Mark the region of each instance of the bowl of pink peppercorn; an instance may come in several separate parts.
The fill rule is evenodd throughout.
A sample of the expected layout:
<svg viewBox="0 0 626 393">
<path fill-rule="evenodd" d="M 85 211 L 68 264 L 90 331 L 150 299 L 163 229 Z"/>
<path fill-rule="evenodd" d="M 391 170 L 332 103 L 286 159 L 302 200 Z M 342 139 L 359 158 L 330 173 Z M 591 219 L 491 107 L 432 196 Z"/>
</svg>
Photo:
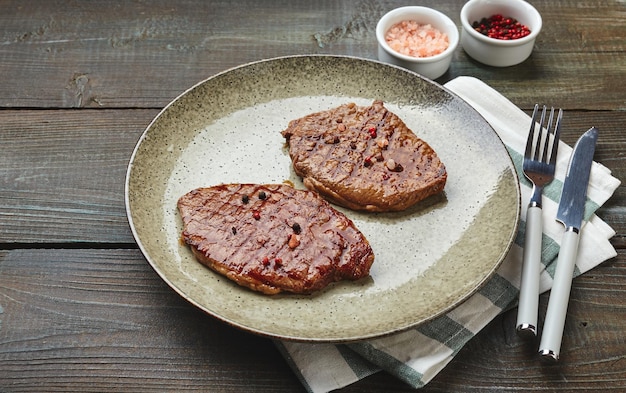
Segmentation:
<svg viewBox="0 0 626 393">
<path fill-rule="evenodd" d="M 536 39 L 542 27 L 542 19 L 538 11 L 529 3 L 523 0 L 470 0 L 462 8 L 460 16 L 462 29 L 461 34 L 461 45 L 466 53 L 474 59 L 484 64 L 497 67 L 506 67 L 516 65 L 526 60 L 532 53 Z"/>
<path fill-rule="evenodd" d="M 427 7 L 417 6 L 407 6 L 394 9 L 385 14 L 379 21 L 376 28 L 376 36 L 378 43 L 378 59 L 384 62 L 394 64 L 418 73 L 429 79 L 435 79 L 443 75 L 449 68 L 455 48 L 458 46 L 459 39 L 458 28 L 450 18 L 438 11 Z"/>
</svg>

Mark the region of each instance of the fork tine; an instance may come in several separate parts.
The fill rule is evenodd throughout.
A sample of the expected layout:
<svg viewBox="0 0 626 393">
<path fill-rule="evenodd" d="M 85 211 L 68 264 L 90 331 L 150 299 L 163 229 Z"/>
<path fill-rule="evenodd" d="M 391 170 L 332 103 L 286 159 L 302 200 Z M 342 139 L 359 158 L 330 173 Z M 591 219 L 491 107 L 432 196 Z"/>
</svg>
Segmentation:
<svg viewBox="0 0 626 393">
<path fill-rule="evenodd" d="M 554 131 L 554 135 L 552 149 L 550 159 L 550 165 L 555 165 L 556 163 L 557 153 L 560 137 L 560 131 L 563 112 L 560 108 L 557 116 L 556 125 Z"/>
<path fill-rule="evenodd" d="M 525 158 L 529 159 L 532 157 L 533 147 L 533 143 L 536 125 L 538 110 L 538 104 L 535 104 L 532 116 L 530 128 L 528 135 L 525 152 Z"/>
<path fill-rule="evenodd" d="M 548 153 L 550 145 L 550 134 L 553 129 L 554 109 L 554 107 L 551 107 L 550 113 L 547 125 L 547 132 L 546 134 L 544 143 L 542 147 L 542 162 L 547 163 L 548 161 Z"/>
<path fill-rule="evenodd" d="M 545 123 L 545 119 L 547 108 L 544 104 L 543 107 L 539 124 L 539 129 L 535 147 L 534 158 L 535 161 L 539 161 L 539 159 L 541 152 L 541 145 L 543 138 L 543 128 Z"/>
</svg>

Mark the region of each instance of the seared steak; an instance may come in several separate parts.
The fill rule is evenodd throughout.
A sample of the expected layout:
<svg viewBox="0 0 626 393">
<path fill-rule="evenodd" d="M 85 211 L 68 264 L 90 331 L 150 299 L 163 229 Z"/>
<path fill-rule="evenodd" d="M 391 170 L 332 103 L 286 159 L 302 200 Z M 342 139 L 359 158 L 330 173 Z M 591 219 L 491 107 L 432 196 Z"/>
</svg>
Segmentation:
<svg viewBox="0 0 626 393">
<path fill-rule="evenodd" d="M 387 110 L 381 101 L 374 101 L 371 106 L 358 106 L 352 102 L 336 108 L 311 114 L 291 121 L 281 135 L 286 138 L 295 173 L 302 177 L 306 187 L 318 192 L 332 202 L 351 209 L 382 212 L 403 210 L 428 197 L 443 191 L 447 176 L 446 168 L 433 149 L 424 141 L 416 136 L 397 115 Z"/>
<path fill-rule="evenodd" d="M 299 190 L 287 185 L 226 184 L 212 187 L 195 189 L 178 199 L 178 208 L 183 220 L 182 240 L 190 246 L 197 259 L 203 264 L 241 285 L 268 294 L 274 294 L 284 291 L 296 293 L 309 293 L 323 288 L 332 282 L 342 280 L 356 280 L 368 275 L 375 256 L 366 238 L 344 214 L 334 209 L 316 193 L 306 190 Z"/>
</svg>

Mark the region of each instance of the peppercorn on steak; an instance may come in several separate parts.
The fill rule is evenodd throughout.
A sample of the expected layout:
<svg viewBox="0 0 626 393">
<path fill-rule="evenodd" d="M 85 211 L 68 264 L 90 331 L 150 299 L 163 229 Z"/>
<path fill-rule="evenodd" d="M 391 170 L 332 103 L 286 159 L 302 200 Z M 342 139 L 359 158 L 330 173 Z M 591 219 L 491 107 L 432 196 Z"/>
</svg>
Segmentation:
<svg viewBox="0 0 626 393">
<path fill-rule="evenodd" d="M 379 212 L 403 210 L 443 190 L 447 179 L 446 169 L 436 153 L 426 142 L 415 135 L 397 115 L 388 110 L 379 99 L 369 106 L 358 106 L 352 102 L 332 109 L 310 114 L 291 121 L 281 133 L 286 140 L 295 173 L 303 179 L 304 184 L 308 189 L 316 191 L 333 203 L 355 210 Z"/>
<path fill-rule="evenodd" d="M 336 281 L 345 280 L 357 280 L 368 275 L 374 259 L 374 254 L 367 240 L 350 219 L 335 209 L 315 192 L 299 190 L 285 184 L 268 185 L 250 184 L 224 184 L 211 187 L 195 189 L 179 198 L 177 205 L 183 221 L 182 239 L 201 263 L 241 285 L 266 294 L 275 294 L 280 292 L 309 293 L 319 290 Z"/>
</svg>

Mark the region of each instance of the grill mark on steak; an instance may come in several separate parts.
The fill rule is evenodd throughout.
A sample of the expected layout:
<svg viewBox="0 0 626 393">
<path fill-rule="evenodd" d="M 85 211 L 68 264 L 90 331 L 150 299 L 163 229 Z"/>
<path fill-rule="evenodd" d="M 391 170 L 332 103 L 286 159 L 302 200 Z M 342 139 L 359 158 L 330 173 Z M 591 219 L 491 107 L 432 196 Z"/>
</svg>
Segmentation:
<svg viewBox="0 0 626 393">
<path fill-rule="evenodd" d="M 319 193 L 332 202 L 351 209 L 381 212 L 403 210 L 430 196 L 443 191 L 447 178 L 446 168 L 435 152 L 426 142 L 415 135 L 398 116 L 385 108 L 382 101 L 377 100 L 370 106 L 358 106 L 352 102 L 332 109 L 311 114 L 291 121 L 286 129 L 280 132 L 287 142 L 294 169 L 297 175 L 301 176 L 306 187 Z"/>
<path fill-rule="evenodd" d="M 243 286 L 268 294 L 275 294 L 280 292 L 309 293 L 322 289 L 334 281 L 345 280 L 357 280 L 368 275 L 374 259 L 374 255 L 368 241 L 348 217 L 336 210 L 316 193 L 283 185 L 227 184 L 218 186 L 195 189 L 178 199 L 178 208 L 183 221 L 182 241 L 189 245 L 196 258 L 203 264 Z M 264 193 L 265 198 L 259 198 L 260 193 Z"/>
</svg>

